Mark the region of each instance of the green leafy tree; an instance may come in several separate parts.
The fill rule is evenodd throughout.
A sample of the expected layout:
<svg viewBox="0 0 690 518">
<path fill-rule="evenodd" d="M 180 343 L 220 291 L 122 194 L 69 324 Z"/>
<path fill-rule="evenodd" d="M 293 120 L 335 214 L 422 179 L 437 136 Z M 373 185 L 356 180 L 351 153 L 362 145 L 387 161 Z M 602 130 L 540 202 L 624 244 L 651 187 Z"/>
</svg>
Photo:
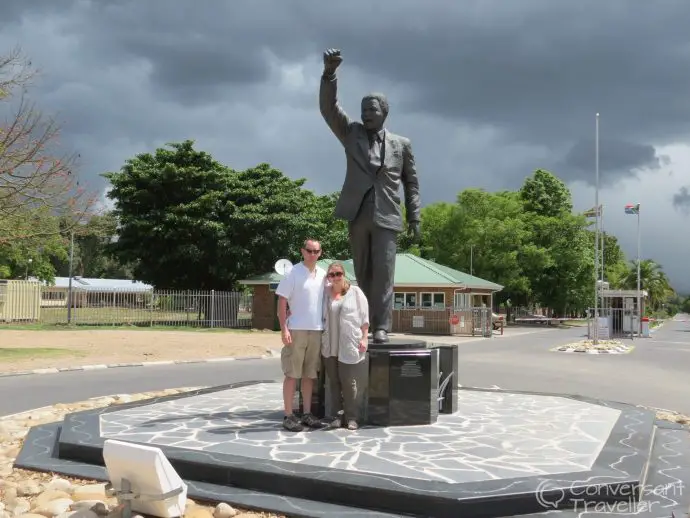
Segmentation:
<svg viewBox="0 0 690 518">
<path fill-rule="evenodd" d="M 686 314 L 690 314 L 690 296 L 689 296 L 683 300 L 682 305 L 681 303 L 680 311 Z"/>
<path fill-rule="evenodd" d="M 666 301 L 668 297 L 672 295 L 673 291 L 668 278 L 661 266 L 661 265 L 650 259 L 645 259 L 640 262 L 640 281 L 641 289 L 648 292 L 649 308 L 655 311 L 660 309 L 662 303 Z M 637 290 L 637 261 L 632 261 L 626 274 L 623 279 L 623 287 L 626 289 Z"/>
<path fill-rule="evenodd" d="M 459 194 L 456 204 L 452 206 L 437 204 L 422 213 L 422 229 L 424 242 L 427 247 L 423 252 L 438 262 L 462 271 L 470 272 L 471 247 L 474 246 L 473 275 L 504 285 L 504 289 L 497 297 L 497 303 L 509 298 L 514 302 L 527 300 L 530 292 L 529 281 L 523 272 L 521 261 L 521 251 L 528 241 L 529 233 L 522 216 L 522 205 L 516 193 L 512 192 L 491 193 L 478 189 L 467 189 Z"/>
<path fill-rule="evenodd" d="M 306 195 L 307 199 L 313 202 L 312 207 L 305 207 L 305 212 L 312 215 L 307 218 L 308 234 L 321 242 L 323 253 L 322 257 L 340 260 L 347 260 L 351 258 L 348 235 L 348 225 L 346 221 L 334 217 L 336 203 L 340 192 L 319 196 Z"/>
<path fill-rule="evenodd" d="M 219 270 L 227 268 L 217 250 L 227 234 L 219 215 L 224 205 L 222 195 L 228 183 L 226 169 L 208 154 L 193 150 L 193 142 L 187 141 L 180 144 L 170 144 L 171 149 L 159 148 L 154 154 L 143 153 L 127 161 L 121 171 L 103 175 L 113 184 L 108 196 L 114 200 L 114 214 L 120 224 L 117 242 L 112 244 L 114 252 L 122 262 L 134 264 L 134 274 L 137 279 L 151 283 L 160 288 L 199 289 L 211 289 Z"/>
<path fill-rule="evenodd" d="M 672 317 L 680 312 L 685 298 L 674 291 L 667 299 L 665 303 L 661 305 L 665 309 L 667 316 Z"/>
<path fill-rule="evenodd" d="M 67 259 L 68 242 L 60 232 L 60 222 L 59 218 L 49 213 L 48 208 L 40 211 L 34 211 L 31 218 L 34 228 L 43 228 L 42 232 L 10 242 L 0 243 L 0 278 L 7 279 L 22 279 L 28 276 L 37 278 L 43 281 L 52 282 L 56 274 L 54 262 Z"/>
<path fill-rule="evenodd" d="M 303 188 L 306 179 L 292 180 L 266 163 L 253 168 L 228 174 L 228 185 L 223 197 L 224 207 L 220 213 L 222 221 L 227 221 L 227 231 L 225 239 L 226 257 L 237 262 L 236 272 L 226 271 L 236 280 L 248 275 L 271 271 L 277 258 L 286 257 L 294 261 L 301 260 L 300 249 L 305 239 L 311 237 L 321 240 L 332 253 L 344 254 L 342 235 L 333 234 L 333 243 L 328 241 L 331 234 L 326 231 L 326 227 L 342 228 L 342 224 L 333 220 L 331 209 L 331 200 L 320 199 L 312 192 Z"/>
<path fill-rule="evenodd" d="M 423 207 L 421 211 L 421 238 L 420 255 L 425 258 L 436 261 L 442 264 L 449 264 L 452 260 L 452 252 L 447 245 L 448 241 L 454 238 L 454 230 L 450 224 L 455 206 L 455 204 L 446 202 L 436 202 Z"/>
<path fill-rule="evenodd" d="M 126 264 L 133 264 L 135 277 L 161 288 L 231 290 L 237 287 L 237 281 L 255 274 L 270 271 L 278 258 L 286 257 L 296 261 L 300 258 L 299 250 L 304 239 L 313 236 L 327 241 L 328 236 L 320 236 L 331 223 L 324 223 L 320 218 L 327 213 L 328 201 L 303 188 L 305 179 L 292 180 L 266 163 L 240 172 L 218 163 L 208 154 L 194 149 L 193 140 L 158 148 L 153 154 L 143 153 L 128 161 L 121 171 L 106 174 L 112 185 L 109 195 L 115 204 L 114 214 L 119 223 L 118 241 L 112 245 L 119 259 Z"/>
<path fill-rule="evenodd" d="M 621 248 L 616 237 L 608 233 L 604 232 L 604 244 L 603 257 L 604 275 L 605 281 L 609 282 L 610 287 L 614 289 L 622 288 L 623 278 L 627 274 L 628 268 L 627 260 L 624 253 Z M 594 232 L 590 232 L 591 235 L 590 246 L 594 247 Z"/>
<path fill-rule="evenodd" d="M 548 216 L 557 217 L 563 214 L 572 212 L 572 197 L 570 191 L 562 180 L 548 171 L 541 169 L 537 169 L 532 175 L 525 180 L 522 187 L 519 192 L 520 197 L 523 202 L 526 211 L 544 216 Z"/>
<path fill-rule="evenodd" d="M 550 308 L 560 315 L 583 311 L 590 305 L 594 295 L 593 256 L 589 233 L 586 228 L 587 224 L 583 217 L 571 214 L 563 214 L 558 217 L 531 215 L 529 219 L 533 238 L 533 246 L 540 252 L 541 262 L 532 262 L 533 267 L 526 269 L 531 282 L 536 300 L 543 306 Z"/>
<path fill-rule="evenodd" d="M 523 204 L 525 222 L 530 231 L 531 259 L 525 261 L 525 270 L 531 282 L 534 298 L 542 305 L 562 314 L 585 309 L 594 292 L 594 256 L 590 241 L 587 221 L 584 217 L 572 214 L 572 199 L 571 194 L 565 183 L 548 171 L 539 169 L 527 178 L 519 192 L 519 197 Z"/>
</svg>

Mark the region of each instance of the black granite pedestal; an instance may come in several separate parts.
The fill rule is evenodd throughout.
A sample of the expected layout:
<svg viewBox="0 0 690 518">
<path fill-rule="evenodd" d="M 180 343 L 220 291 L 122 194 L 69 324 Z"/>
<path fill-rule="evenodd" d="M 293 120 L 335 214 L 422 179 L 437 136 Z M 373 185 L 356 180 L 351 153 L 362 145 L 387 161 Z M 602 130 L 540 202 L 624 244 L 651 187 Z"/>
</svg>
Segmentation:
<svg viewBox="0 0 690 518">
<path fill-rule="evenodd" d="M 393 339 L 389 343 L 381 344 L 369 342 L 369 378 L 367 402 L 367 424 L 379 426 L 405 426 L 434 424 L 437 420 L 439 411 L 438 395 L 439 383 L 439 349 L 426 347 L 426 342 L 413 340 Z"/>
</svg>

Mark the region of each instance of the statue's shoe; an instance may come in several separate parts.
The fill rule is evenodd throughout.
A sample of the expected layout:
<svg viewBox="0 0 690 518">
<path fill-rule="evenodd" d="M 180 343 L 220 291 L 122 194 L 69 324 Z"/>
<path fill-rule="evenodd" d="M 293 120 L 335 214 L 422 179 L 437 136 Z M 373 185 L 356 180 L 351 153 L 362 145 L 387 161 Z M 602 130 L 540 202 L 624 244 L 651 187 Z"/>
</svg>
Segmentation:
<svg viewBox="0 0 690 518">
<path fill-rule="evenodd" d="M 384 330 L 376 330 L 374 333 L 373 337 L 373 341 L 376 343 L 385 343 L 389 342 L 388 333 Z"/>
</svg>

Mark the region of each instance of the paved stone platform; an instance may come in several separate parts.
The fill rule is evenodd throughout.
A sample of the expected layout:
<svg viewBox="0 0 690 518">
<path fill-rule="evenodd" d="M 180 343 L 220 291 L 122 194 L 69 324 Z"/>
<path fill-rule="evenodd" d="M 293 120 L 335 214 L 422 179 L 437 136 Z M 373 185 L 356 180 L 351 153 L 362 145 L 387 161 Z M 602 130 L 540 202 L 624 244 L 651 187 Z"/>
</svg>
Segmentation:
<svg viewBox="0 0 690 518">
<path fill-rule="evenodd" d="M 16 466 L 104 480 L 102 445 L 109 438 L 159 446 L 189 485 L 190 498 L 226 501 L 241 506 L 306 517 L 343 516 L 357 517 L 416 516 L 432 517 L 481 516 L 580 516 L 576 497 L 584 495 L 589 505 L 619 503 L 621 498 L 641 492 L 652 482 L 676 488 L 674 495 L 642 495 L 645 503 L 656 502 L 656 506 L 636 507 L 625 515 L 667 516 L 684 504 L 690 506 L 690 490 L 681 491 L 679 484 L 690 483 L 690 433 L 685 427 L 659 426 L 653 413 L 633 406 L 578 397 L 465 388 L 460 389 L 459 410 L 455 415 L 442 414 L 434 425 L 383 428 L 366 426 L 357 431 L 325 430 L 291 433 L 281 429 L 281 383 L 249 382 L 68 415 L 63 423 L 33 428 L 17 461 Z M 587 516 L 599 516 L 589 507 Z"/>
<path fill-rule="evenodd" d="M 563 398 L 534 395 L 465 391 L 462 398 L 462 411 L 451 415 L 441 415 L 434 425 L 383 428 L 364 427 L 355 432 L 343 429 L 289 433 L 282 430 L 282 386 L 273 383 L 224 390 L 100 415 L 100 436 L 105 438 L 208 452 L 375 474 L 454 483 L 584 471 L 589 470 L 598 456 L 620 414 L 620 410 Z"/>
</svg>

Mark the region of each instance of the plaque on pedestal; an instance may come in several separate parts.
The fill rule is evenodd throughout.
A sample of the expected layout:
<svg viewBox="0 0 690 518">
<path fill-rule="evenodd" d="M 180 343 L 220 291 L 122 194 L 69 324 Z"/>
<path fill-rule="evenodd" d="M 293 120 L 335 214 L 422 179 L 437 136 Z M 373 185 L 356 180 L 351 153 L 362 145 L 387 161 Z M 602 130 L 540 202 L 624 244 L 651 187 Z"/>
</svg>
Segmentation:
<svg viewBox="0 0 690 518">
<path fill-rule="evenodd" d="M 370 359 L 368 401 L 367 415 L 369 424 L 380 426 L 397 426 L 433 424 L 438 418 L 439 354 L 438 349 L 427 349 L 424 342 L 413 342 L 406 347 L 395 347 L 403 344 L 373 344 L 369 352 Z M 424 344 L 421 349 L 418 344 Z"/>
</svg>

